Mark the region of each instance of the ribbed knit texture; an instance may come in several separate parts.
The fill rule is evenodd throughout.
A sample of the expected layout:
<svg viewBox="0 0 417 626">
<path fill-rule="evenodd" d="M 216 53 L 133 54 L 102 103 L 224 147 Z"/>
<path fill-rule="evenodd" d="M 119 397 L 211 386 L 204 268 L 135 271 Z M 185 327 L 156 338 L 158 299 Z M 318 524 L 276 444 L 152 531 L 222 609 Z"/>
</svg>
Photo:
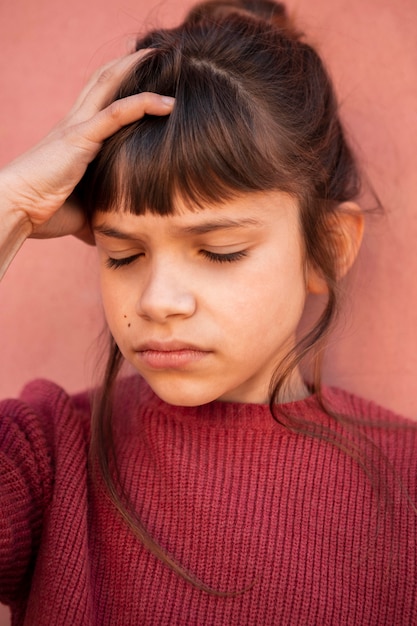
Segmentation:
<svg viewBox="0 0 417 626">
<path fill-rule="evenodd" d="M 338 390 L 325 390 L 326 399 L 336 410 L 374 423 L 389 422 L 393 428 L 361 427 L 395 467 L 395 474 L 372 446 L 365 446 L 389 489 L 377 500 L 370 481 L 358 464 L 331 444 L 291 433 L 272 419 L 267 406 L 215 402 L 198 408 L 171 407 L 158 399 L 138 377 L 120 382 L 115 412 L 117 451 L 123 483 L 150 533 L 178 562 L 215 590 L 232 592 L 250 588 L 235 597 L 219 598 L 194 588 L 144 549 L 90 480 L 87 467 L 90 411 L 87 394 L 71 398 L 52 383 L 36 382 L 27 387 L 21 399 L 0 404 L 0 600 L 12 605 L 14 626 L 130 626 L 167 625 L 282 626 L 400 626 L 417 625 L 417 519 L 399 481 L 417 501 L 417 433 L 410 423 L 372 404 Z M 321 412 L 314 397 L 285 406 L 293 415 L 343 431 Z"/>
</svg>

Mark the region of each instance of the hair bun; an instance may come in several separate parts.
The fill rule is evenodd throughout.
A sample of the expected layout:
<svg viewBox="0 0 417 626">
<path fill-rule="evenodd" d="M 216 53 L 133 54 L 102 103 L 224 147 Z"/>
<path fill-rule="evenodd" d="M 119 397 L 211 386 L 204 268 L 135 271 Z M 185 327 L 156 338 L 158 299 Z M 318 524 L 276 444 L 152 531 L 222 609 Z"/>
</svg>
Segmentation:
<svg viewBox="0 0 417 626">
<path fill-rule="evenodd" d="M 283 3 L 272 0 L 209 0 L 196 5 L 188 12 L 185 22 L 192 23 L 198 23 L 205 19 L 216 20 L 235 14 L 254 17 L 264 21 L 273 25 L 278 29 L 286 32 L 288 36 L 294 39 L 299 39 L 302 33 L 296 29 L 291 18 L 288 15 L 286 7 Z"/>
</svg>

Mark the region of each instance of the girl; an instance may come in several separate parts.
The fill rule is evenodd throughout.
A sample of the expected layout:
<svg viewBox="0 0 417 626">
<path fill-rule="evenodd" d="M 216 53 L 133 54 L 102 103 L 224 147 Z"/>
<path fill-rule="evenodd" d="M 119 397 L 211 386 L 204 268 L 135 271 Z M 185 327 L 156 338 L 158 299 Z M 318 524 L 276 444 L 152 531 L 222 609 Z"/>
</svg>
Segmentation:
<svg viewBox="0 0 417 626">
<path fill-rule="evenodd" d="M 67 118 L 42 143 L 1 171 L 1 260 L 4 271 L 26 238 L 73 234 L 97 245 L 104 307 L 111 337 L 106 376 L 100 389 L 71 397 L 50 382 L 33 383 L 18 400 L 1 404 L 0 599 L 12 606 L 15 624 L 248 624 L 375 624 L 416 624 L 417 607 L 416 429 L 413 424 L 349 393 L 320 385 L 320 353 L 339 301 L 338 284 L 354 261 L 362 238 L 363 217 L 356 203 L 360 178 L 338 118 L 336 101 L 327 75 L 316 53 L 288 21 L 283 5 L 269 1 L 232 0 L 199 4 L 176 30 L 151 32 L 138 42 L 135 54 L 110 64 L 90 81 Z M 326 303 L 316 323 L 298 340 L 297 333 L 307 293 L 324 294 Z M 306 357 L 315 361 L 310 382 L 305 381 L 299 366 Z M 123 358 L 138 371 L 133 377 L 118 377 Z"/>
</svg>

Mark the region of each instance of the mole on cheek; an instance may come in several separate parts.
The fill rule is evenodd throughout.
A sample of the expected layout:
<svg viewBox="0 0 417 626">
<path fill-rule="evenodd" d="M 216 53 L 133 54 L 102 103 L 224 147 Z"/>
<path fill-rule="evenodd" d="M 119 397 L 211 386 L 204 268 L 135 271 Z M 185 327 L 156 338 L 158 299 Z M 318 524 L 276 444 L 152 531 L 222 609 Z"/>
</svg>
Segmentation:
<svg viewBox="0 0 417 626">
<path fill-rule="evenodd" d="M 131 325 L 131 323 L 128 323 L 128 327 L 132 326 Z"/>
</svg>

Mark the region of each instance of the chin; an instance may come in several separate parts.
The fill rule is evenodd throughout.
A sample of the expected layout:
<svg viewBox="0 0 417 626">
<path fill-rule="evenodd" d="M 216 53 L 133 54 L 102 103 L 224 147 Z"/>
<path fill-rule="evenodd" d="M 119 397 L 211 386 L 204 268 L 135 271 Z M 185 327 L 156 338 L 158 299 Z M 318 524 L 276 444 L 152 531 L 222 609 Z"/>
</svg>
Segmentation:
<svg viewBox="0 0 417 626">
<path fill-rule="evenodd" d="M 207 387 L 190 383 L 184 385 L 178 384 L 178 381 L 166 382 L 162 384 L 148 379 L 147 382 L 157 396 L 165 402 L 174 406 L 195 407 L 207 404 L 218 399 L 222 392 L 218 393 L 213 389 L 207 389 Z"/>
</svg>

